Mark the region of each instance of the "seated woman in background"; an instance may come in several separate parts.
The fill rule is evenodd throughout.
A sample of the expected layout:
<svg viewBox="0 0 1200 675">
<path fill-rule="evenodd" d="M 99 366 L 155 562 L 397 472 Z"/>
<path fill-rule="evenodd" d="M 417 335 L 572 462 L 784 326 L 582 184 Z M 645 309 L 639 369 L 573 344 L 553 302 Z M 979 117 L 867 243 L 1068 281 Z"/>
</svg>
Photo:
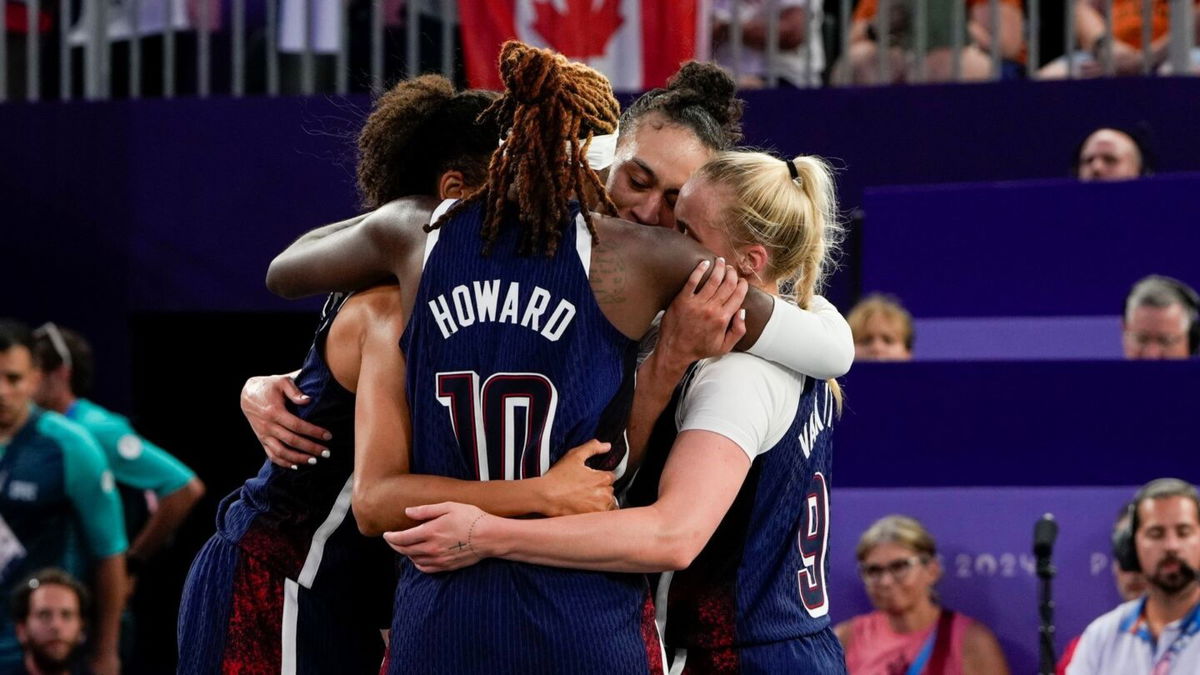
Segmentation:
<svg viewBox="0 0 1200 675">
<path fill-rule="evenodd" d="M 995 637 L 986 626 L 964 615 L 941 607 L 934 588 L 942 573 L 933 536 L 916 520 L 907 516 L 889 515 L 877 521 L 862 535 L 856 549 L 860 575 L 876 611 L 855 617 L 835 627 L 835 633 L 845 649 L 848 672 L 852 675 L 947 675 L 972 674 L 1005 675 L 1009 672 L 1005 658 Z"/>
<path fill-rule="evenodd" d="M 871 294 L 855 305 L 847 316 L 855 344 L 855 359 L 862 361 L 906 361 L 912 359 L 912 350 L 915 336 L 912 316 L 894 297 L 881 294 Z"/>
</svg>

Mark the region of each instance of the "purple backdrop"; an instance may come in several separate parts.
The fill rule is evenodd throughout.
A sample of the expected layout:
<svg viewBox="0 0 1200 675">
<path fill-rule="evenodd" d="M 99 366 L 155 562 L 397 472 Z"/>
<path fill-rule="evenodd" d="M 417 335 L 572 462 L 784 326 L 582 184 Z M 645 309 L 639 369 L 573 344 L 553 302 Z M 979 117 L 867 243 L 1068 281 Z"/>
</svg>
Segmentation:
<svg viewBox="0 0 1200 675">
<path fill-rule="evenodd" d="M 1125 295 L 1135 280 L 1149 273 L 1168 274 L 1200 286 L 1196 252 L 1200 247 L 1200 174 L 1183 174 L 1116 183 L 1080 183 L 1067 180 L 871 189 L 865 195 L 861 266 L 863 289 L 896 293 L 917 317 L 992 317 L 1120 315 Z"/>
<path fill-rule="evenodd" d="M 1058 654 L 1091 620 L 1120 603 L 1113 581 L 1109 537 L 1118 509 L 1134 494 L 1135 487 L 1097 488 L 1071 487 L 1034 488 L 1022 487 L 978 487 L 862 489 L 837 487 L 835 478 L 831 504 L 830 567 L 831 617 L 838 622 L 871 608 L 857 575 L 854 551 L 859 536 L 874 520 L 896 512 L 918 518 L 937 539 L 944 575 L 937 587 L 946 606 L 964 612 L 988 625 L 999 639 L 1013 673 L 1034 673 L 1038 664 L 1037 581 L 1032 553 L 1032 534 L 1035 521 L 1049 511 L 1061 525 L 1053 556 L 1058 575 L 1054 583 Z"/>
</svg>

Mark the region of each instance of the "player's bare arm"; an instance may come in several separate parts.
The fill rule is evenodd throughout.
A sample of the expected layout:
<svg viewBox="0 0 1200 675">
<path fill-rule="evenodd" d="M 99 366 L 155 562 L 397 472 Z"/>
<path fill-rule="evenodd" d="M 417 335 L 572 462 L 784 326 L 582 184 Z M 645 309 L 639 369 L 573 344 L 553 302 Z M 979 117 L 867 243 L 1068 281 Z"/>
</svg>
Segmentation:
<svg viewBox="0 0 1200 675">
<path fill-rule="evenodd" d="M 391 286 L 371 289 L 350 299 L 332 328 L 325 353 L 332 372 L 347 389 L 356 392 L 355 429 L 355 477 L 352 507 L 361 532 L 372 536 L 415 524 L 404 513 L 407 506 L 445 500 L 465 501 L 492 514 L 513 516 L 529 514 L 557 515 L 613 508 L 612 474 L 586 467 L 587 458 L 608 451 L 610 445 L 592 441 L 571 451 L 544 476 L 516 481 L 468 481 L 436 476 L 410 474 L 411 422 L 405 390 L 405 360 L 398 345 L 405 323 L 398 288 Z"/>
<path fill-rule="evenodd" d="M 737 495 L 750 468 L 749 458 L 740 447 L 720 434 L 690 429 L 680 434 L 664 469 L 658 499 L 654 505 L 601 514 L 597 513 L 531 521 L 496 518 L 463 504 L 443 503 L 408 509 L 412 519 L 429 521 L 403 532 L 390 532 L 384 537 L 395 550 L 409 557 L 420 570 L 431 573 L 461 568 L 486 557 L 499 557 L 522 562 L 579 569 L 626 572 L 648 572 L 685 569 L 706 544 Z M 466 548 L 456 548 L 458 541 L 466 542 Z M 695 500 L 696 494 L 706 495 L 704 500 Z"/>
<path fill-rule="evenodd" d="M 354 290 L 367 287 L 393 277 L 408 264 L 407 251 L 424 241 L 423 227 L 428 221 L 437 200 L 430 197 L 406 197 L 387 204 L 368 215 L 356 224 L 336 229 L 320 237 L 302 237 L 275 258 L 268 269 L 267 286 L 273 292 L 285 298 L 297 298 L 324 292 Z"/>
</svg>

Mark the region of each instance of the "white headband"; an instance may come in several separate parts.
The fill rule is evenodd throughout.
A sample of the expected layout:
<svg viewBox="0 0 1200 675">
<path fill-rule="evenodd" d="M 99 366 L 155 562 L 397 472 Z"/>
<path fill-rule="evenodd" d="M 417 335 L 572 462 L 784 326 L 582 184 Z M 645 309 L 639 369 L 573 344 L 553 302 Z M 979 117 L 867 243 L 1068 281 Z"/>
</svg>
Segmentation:
<svg viewBox="0 0 1200 675">
<path fill-rule="evenodd" d="M 588 149 L 586 157 L 589 167 L 595 171 L 600 171 L 608 168 L 614 163 L 617 140 L 620 132 L 619 126 L 611 134 L 594 135 Z M 499 139 L 499 145 L 504 145 L 504 138 Z"/>
</svg>

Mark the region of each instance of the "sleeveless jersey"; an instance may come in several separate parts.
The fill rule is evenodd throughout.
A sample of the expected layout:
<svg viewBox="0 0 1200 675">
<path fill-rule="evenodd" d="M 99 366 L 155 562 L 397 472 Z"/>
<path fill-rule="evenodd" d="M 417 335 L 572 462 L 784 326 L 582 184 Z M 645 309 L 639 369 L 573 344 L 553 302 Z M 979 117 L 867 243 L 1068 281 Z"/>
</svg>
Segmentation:
<svg viewBox="0 0 1200 675">
<path fill-rule="evenodd" d="M 401 344 L 407 356 L 408 395 L 414 422 L 412 472 L 472 480 L 515 479 L 540 476 L 569 449 L 593 438 L 620 442 L 631 402 L 636 343 L 613 328 L 596 302 L 588 277 L 592 239 L 575 205 L 555 256 L 517 254 L 520 231 L 513 211 L 508 212 L 489 256 L 481 255 L 482 207 L 473 205 L 430 233 L 418 295 Z M 652 650 L 643 632 L 648 596 L 643 576 L 568 570 L 490 559 L 448 574 L 424 575 L 406 563 L 402 566 L 390 647 L 389 668 L 392 673 L 520 672 L 525 673 L 645 673 L 660 657 L 656 638 Z M 624 445 L 614 442 L 614 450 L 599 460 L 602 467 L 616 467 L 624 455 Z M 445 202 L 434 215 L 435 220 L 449 205 Z"/>
<path fill-rule="evenodd" d="M 670 649 L 714 650 L 783 641 L 819 633 L 829 625 L 826 589 L 832 430 L 836 404 L 826 382 L 793 374 L 803 384 L 789 427 L 779 440 L 767 448 L 742 448 L 755 456 L 741 489 L 707 545 L 687 569 L 662 575 L 656 588 L 660 626 L 665 623 L 664 639 Z M 697 372 L 694 368 L 681 386 L 685 406 Z M 737 391 L 736 377 L 723 376 L 718 386 Z M 647 496 L 652 476 L 639 478 L 639 492 Z M 665 462 L 648 459 L 645 466 L 652 471 Z M 659 454 L 669 449 L 669 444 L 655 447 Z M 747 362 L 755 357 L 732 355 Z M 775 366 L 756 361 L 757 365 L 779 369 Z"/>
<path fill-rule="evenodd" d="M 329 330 L 347 296 L 331 296 L 303 366 L 295 382 L 311 401 L 298 408 L 288 404 L 296 415 L 331 432 L 333 439 L 326 444 L 332 456 L 313 465 L 299 465 L 297 470 L 284 469 L 266 460 L 257 475 L 224 499 L 217 511 L 217 533 L 264 563 L 309 590 L 354 606 L 355 613 L 366 612 L 383 627 L 390 617 L 390 594 L 395 584 L 395 557 L 382 539 L 362 537 L 350 509 L 354 452 L 354 395 L 336 382 L 323 356 Z"/>
</svg>

